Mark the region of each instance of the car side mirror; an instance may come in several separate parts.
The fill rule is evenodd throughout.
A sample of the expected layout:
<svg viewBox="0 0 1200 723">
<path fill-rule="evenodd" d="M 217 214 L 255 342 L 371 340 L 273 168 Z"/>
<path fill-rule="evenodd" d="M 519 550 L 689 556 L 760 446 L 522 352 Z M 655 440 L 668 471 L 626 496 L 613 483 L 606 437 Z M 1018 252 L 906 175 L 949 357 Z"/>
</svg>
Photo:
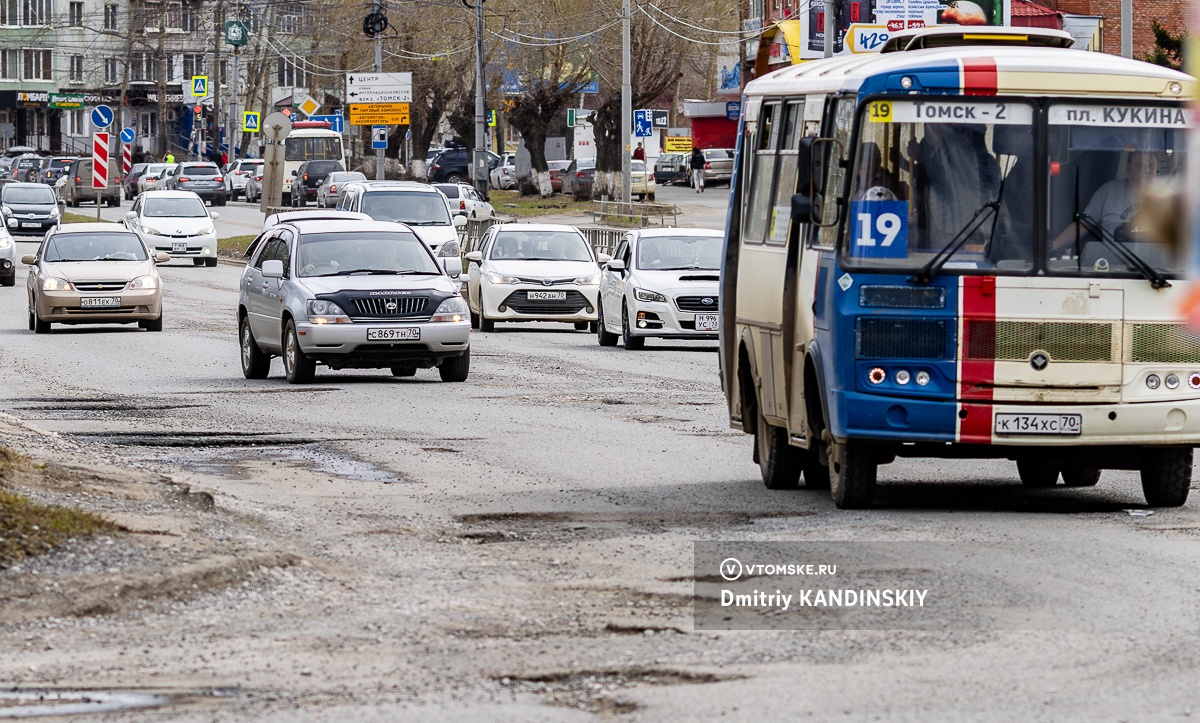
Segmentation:
<svg viewBox="0 0 1200 723">
<path fill-rule="evenodd" d="M 482 262 L 483 258 L 482 252 L 478 251 L 471 251 L 464 256 L 468 261 L 477 262 Z"/>
<path fill-rule="evenodd" d="M 215 220 L 219 219 L 220 215 L 218 212 L 210 212 L 209 215 L 211 219 Z"/>
<path fill-rule="evenodd" d="M 21 257 L 21 262 L 26 265 L 34 265 L 36 262 L 36 255 L 28 254 Z"/>
<path fill-rule="evenodd" d="M 266 278 L 282 278 L 284 274 L 283 261 L 276 259 L 271 259 L 264 262 L 262 268 L 262 275 Z"/>
<path fill-rule="evenodd" d="M 619 272 L 623 272 L 627 269 L 624 261 L 620 259 L 614 259 L 607 262 L 607 267 L 610 271 Z"/>
<path fill-rule="evenodd" d="M 155 264 L 165 264 L 171 262 L 171 256 L 167 253 L 163 252 L 159 252 L 155 254 Z"/>
<path fill-rule="evenodd" d="M 598 263 L 602 265 L 610 263 L 612 261 L 612 257 L 608 254 L 604 253 L 597 253 L 596 255 Z"/>
<path fill-rule="evenodd" d="M 447 275 L 453 278 L 456 278 L 462 274 L 462 265 L 460 257 L 442 257 L 442 265 Z"/>
<path fill-rule="evenodd" d="M 453 225 L 457 228 L 462 228 L 466 226 L 468 220 L 465 216 L 455 215 L 452 221 Z"/>
<path fill-rule="evenodd" d="M 137 217 L 137 213 L 133 211 L 128 211 L 125 215 L 127 219 L 132 220 L 136 219 Z"/>
</svg>

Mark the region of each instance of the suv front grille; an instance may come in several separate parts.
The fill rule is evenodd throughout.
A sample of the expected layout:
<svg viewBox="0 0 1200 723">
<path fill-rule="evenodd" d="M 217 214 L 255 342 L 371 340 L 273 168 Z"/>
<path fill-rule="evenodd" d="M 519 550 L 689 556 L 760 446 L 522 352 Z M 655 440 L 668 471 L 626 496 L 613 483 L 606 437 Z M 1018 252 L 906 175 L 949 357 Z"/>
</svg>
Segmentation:
<svg viewBox="0 0 1200 723">
<path fill-rule="evenodd" d="M 387 317 L 420 315 L 424 311 L 428 303 L 428 297 L 377 297 L 354 299 L 353 302 L 358 316 Z"/>
<path fill-rule="evenodd" d="M 719 302 L 716 295 L 710 296 L 681 296 L 676 298 L 676 305 L 682 311 L 689 312 L 710 313 L 719 311 Z"/>
</svg>

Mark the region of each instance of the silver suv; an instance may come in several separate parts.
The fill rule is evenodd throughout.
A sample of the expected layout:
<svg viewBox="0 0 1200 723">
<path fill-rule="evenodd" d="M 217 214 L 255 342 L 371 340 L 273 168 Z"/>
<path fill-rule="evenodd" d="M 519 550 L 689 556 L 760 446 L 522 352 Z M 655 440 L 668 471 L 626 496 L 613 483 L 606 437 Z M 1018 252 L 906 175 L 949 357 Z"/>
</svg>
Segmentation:
<svg viewBox="0 0 1200 723">
<path fill-rule="evenodd" d="M 270 227 L 254 242 L 255 249 L 241 277 L 238 313 L 242 369 L 246 378 L 261 379 L 269 375 L 272 356 L 282 356 L 287 380 L 294 384 L 311 382 L 318 362 L 336 370 L 351 368 L 389 368 L 395 377 L 412 377 L 418 369 L 437 367 L 442 381 L 466 381 L 471 357 L 469 309 L 446 272 L 457 271 L 458 257 L 446 257 L 441 266 L 425 244 L 407 226 L 387 222 L 342 220 L 295 220 Z"/>
</svg>

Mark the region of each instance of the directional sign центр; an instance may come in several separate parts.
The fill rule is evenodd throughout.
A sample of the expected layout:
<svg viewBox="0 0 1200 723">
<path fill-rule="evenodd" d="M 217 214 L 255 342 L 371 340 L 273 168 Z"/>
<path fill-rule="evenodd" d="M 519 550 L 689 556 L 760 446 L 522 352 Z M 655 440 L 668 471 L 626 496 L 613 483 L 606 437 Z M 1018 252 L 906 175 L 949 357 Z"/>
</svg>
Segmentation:
<svg viewBox="0 0 1200 723">
<path fill-rule="evenodd" d="M 346 77 L 347 99 L 352 103 L 409 103 L 412 99 L 412 78 L 409 72 L 400 73 L 348 73 Z"/>
</svg>

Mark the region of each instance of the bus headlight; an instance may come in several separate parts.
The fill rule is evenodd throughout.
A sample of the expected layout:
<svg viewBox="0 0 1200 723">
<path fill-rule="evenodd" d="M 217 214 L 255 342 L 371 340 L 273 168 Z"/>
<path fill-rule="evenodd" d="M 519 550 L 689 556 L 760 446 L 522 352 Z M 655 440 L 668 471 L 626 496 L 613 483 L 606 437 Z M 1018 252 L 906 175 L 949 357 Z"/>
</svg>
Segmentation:
<svg viewBox="0 0 1200 723">
<path fill-rule="evenodd" d="M 931 379 L 930 374 L 926 371 L 919 371 L 915 376 L 915 380 L 918 386 L 924 386 L 928 385 Z"/>
</svg>

